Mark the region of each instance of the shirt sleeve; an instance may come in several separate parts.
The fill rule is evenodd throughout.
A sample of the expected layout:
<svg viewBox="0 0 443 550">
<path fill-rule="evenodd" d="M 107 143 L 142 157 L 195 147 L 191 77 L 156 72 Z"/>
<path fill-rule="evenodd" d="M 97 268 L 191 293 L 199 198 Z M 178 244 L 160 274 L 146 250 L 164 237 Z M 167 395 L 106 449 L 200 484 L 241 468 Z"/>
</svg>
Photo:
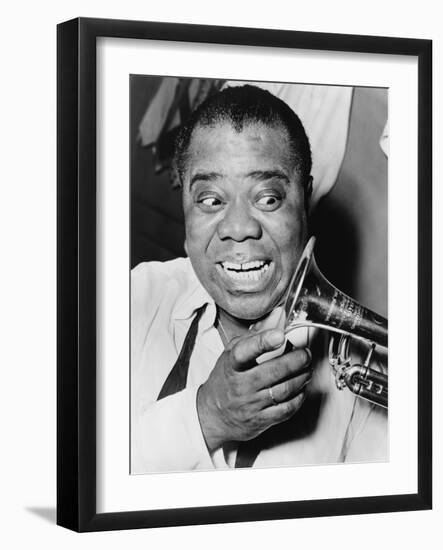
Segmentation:
<svg viewBox="0 0 443 550">
<path fill-rule="evenodd" d="M 135 474 L 168 471 L 186 471 L 200 469 L 214 469 L 214 465 L 204 440 L 199 421 L 196 402 L 198 387 L 189 387 L 179 392 L 162 399 L 150 405 L 143 410 L 133 413 L 132 417 L 131 434 L 132 440 L 131 473 Z"/>
<path fill-rule="evenodd" d="M 177 353 L 170 319 L 177 298 L 186 286 L 183 276 L 184 259 L 164 263 L 152 262 L 141 264 L 132 271 L 131 296 L 131 474 L 137 474 L 170 471 L 184 471 L 215 468 L 204 439 L 197 412 L 197 391 L 201 382 L 189 382 L 186 388 L 172 395 L 157 400 L 160 390 L 176 359 Z"/>
</svg>

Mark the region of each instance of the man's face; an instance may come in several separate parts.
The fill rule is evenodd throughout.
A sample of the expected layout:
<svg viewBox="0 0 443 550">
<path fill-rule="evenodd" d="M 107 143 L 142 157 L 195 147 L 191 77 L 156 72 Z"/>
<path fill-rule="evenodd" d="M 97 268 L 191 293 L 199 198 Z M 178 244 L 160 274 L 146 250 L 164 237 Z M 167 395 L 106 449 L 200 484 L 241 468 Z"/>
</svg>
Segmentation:
<svg viewBox="0 0 443 550">
<path fill-rule="evenodd" d="M 189 149 L 189 156 L 183 181 L 183 201 L 186 231 L 186 249 L 198 278 L 219 307 L 238 319 L 256 320 L 270 312 L 280 301 L 288 285 L 304 246 L 307 236 L 304 196 L 301 179 L 291 158 L 286 130 L 259 124 L 246 125 L 241 133 L 236 132 L 228 122 L 215 127 L 199 127 L 194 130 Z"/>
</svg>

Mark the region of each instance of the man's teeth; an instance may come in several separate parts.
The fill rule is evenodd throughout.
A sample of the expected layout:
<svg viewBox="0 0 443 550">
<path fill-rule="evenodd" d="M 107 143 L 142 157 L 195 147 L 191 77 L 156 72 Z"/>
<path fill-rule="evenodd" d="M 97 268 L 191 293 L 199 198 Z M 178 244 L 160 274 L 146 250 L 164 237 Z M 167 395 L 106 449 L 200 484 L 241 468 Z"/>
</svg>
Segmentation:
<svg viewBox="0 0 443 550">
<path fill-rule="evenodd" d="M 230 262 L 222 262 L 222 266 L 225 272 L 232 278 L 238 280 L 259 280 L 262 275 L 269 269 L 269 263 L 261 260 L 246 262 L 242 264 L 238 264 Z"/>
<path fill-rule="evenodd" d="M 223 267 L 224 269 L 240 271 L 242 270 L 259 269 L 266 265 L 265 261 L 256 260 L 258 261 L 245 262 L 247 263 L 240 264 L 229 262 L 222 262 Z"/>
</svg>

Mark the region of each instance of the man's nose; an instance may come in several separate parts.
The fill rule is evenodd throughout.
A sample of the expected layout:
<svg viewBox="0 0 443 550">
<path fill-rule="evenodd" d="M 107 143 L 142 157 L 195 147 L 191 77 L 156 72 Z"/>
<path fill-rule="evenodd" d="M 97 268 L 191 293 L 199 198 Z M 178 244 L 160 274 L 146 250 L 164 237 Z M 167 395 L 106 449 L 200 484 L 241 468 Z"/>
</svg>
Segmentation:
<svg viewBox="0 0 443 550">
<path fill-rule="evenodd" d="M 242 201 L 236 201 L 225 208 L 224 214 L 218 225 L 217 229 L 218 235 L 221 240 L 230 239 L 240 242 L 250 238 L 255 239 L 259 239 L 262 233 L 262 229 L 260 224 L 251 211 L 250 205 L 246 204 Z"/>
</svg>

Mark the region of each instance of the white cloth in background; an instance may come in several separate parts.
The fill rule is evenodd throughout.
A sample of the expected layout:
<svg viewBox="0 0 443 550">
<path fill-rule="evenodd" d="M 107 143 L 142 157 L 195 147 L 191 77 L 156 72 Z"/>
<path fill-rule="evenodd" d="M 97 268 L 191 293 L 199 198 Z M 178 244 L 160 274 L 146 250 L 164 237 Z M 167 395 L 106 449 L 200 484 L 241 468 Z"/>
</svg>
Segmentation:
<svg viewBox="0 0 443 550">
<path fill-rule="evenodd" d="M 165 124 L 176 95 L 178 86 L 186 81 L 187 86 L 186 95 L 190 110 L 194 110 L 203 102 L 213 90 L 213 87 L 219 89 L 223 81 L 211 79 L 180 79 L 176 77 L 164 77 L 158 89 L 152 99 L 140 123 L 138 137 L 143 147 L 154 144 L 157 140 L 162 130 L 168 131 L 182 123 L 178 106 L 170 121 L 165 129 Z"/>
<path fill-rule="evenodd" d="M 267 90 L 288 104 L 301 120 L 311 144 L 313 166 L 312 170 L 313 182 L 313 191 L 311 201 L 311 208 L 317 203 L 319 199 L 328 193 L 336 181 L 346 150 L 353 87 L 337 86 L 271 83 L 229 81 L 223 87 L 248 84 L 255 85 Z"/>
<path fill-rule="evenodd" d="M 139 138 L 143 146 L 147 146 L 155 143 L 166 121 L 169 111 L 174 99 L 177 87 L 179 83 L 179 79 L 174 77 L 163 78 L 160 86 L 149 105 L 145 113 L 139 126 Z M 180 119 L 178 110 L 171 121 L 170 127 L 174 127 L 180 123 Z"/>
<path fill-rule="evenodd" d="M 233 467 L 238 446 L 234 443 L 210 454 L 207 449 L 198 419 L 196 400 L 197 388 L 205 382 L 223 350 L 223 345 L 214 323 L 216 316 L 216 306 L 197 278 L 188 259 L 181 258 L 168 262 L 150 262 L 141 264 L 132 271 L 131 296 L 131 474 L 166 471 L 182 471 Z M 385 411 L 353 396 L 351 392 L 337 390 L 323 349 L 313 349 L 314 372 L 303 407 L 285 427 L 285 433 L 260 452 L 253 467 L 282 466 L 343 462 L 382 461 L 387 459 L 387 425 Z M 157 397 L 178 356 L 196 310 L 205 303 L 209 304 L 200 320 L 195 347 L 191 358 L 186 389 L 157 401 Z M 311 424 L 296 435 L 297 420 L 305 407 L 316 402 Z M 343 448 L 347 429 L 348 434 L 345 452 Z"/>
</svg>

